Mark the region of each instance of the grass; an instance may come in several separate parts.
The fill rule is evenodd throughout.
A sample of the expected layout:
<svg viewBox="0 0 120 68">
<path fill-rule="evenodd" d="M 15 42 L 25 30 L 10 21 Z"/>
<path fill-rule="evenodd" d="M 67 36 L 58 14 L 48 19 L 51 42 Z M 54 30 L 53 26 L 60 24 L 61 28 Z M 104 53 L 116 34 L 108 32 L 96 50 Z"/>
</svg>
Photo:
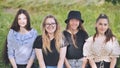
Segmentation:
<svg viewBox="0 0 120 68">
<path fill-rule="evenodd" d="M 59 22 L 61 26 L 62 30 L 64 30 L 66 25 L 64 22 L 64 21 L 67 17 L 68 12 L 71 10 L 77 10 L 81 11 L 82 15 L 82 17 L 84 20 L 84 24 L 83 24 L 89 35 L 90 36 L 92 36 L 95 32 L 94 27 L 96 18 L 97 18 L 100 13 L 104 13 L 108 15 L 110 20 L 110 26 L 113 32 L 116 36 L 117 37 L 119 42 L 120 42 L 120 21 L 120 8 L 119 10 L 120 4 L 114 5 L 110 3 L 106 3 L 102 5 L 98 5 L 91 3 L 89 5 L 89 2 L 81 1 L 78 0 L 78 2 L 75 0 L 76 1 L 68 0 L 59 0 L 61 1 L 54 0 L 50 1 L 50 0 L 43 1 L 45 0 L 16 0 L 18 1 L 10 0 L 0 0 L 0 31 L 0 56 L 3 49 L 3 47 L 4 41 L 7 35 L 9 28 L 11 25 L 16 13 L 19 8 L 23 8 L 27 10 L 30 14 L 31 18 L 31 23 L 33 28 L 34 28 L 39 32 L 37 33 L 41 34 L 41 23 L 44 17 L 47 15 L 51 14 L 55 16 Z M 5 65 L 0 60 L 0 68 L 5 68 Z M 120 59 L 118 62 L 118 68 L 120 68 Z M 1 60 L 2 60 L 1 56 L 0 59 Z"/>
</svg>

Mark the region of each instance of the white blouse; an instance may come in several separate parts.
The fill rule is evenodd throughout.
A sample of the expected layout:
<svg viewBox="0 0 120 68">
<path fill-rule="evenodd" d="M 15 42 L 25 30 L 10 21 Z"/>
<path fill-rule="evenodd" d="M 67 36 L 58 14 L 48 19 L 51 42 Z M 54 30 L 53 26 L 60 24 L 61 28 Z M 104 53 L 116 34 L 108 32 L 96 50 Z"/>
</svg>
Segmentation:
<svg viewBox="0 0 120 68">
<path fill-rule="evenodd" d="M 84 45 L 83 50 L 83 55 L 87 57 L 88 59 L 92 59 L 96 62 L 104 61 L 109 62 L 111 61 L 111 57 L 119 57 L 120 53 L 120 47 L 118 42 L 116 38 L 114 37 L 112 41 L 112 39 L 106 43 L 104 43 L 104 40 L 106 39 L 101 39 L 95 38 L 95 40 L 93 43 L 93 37 L 91 37 L 87 39 Z"/>
</svg>

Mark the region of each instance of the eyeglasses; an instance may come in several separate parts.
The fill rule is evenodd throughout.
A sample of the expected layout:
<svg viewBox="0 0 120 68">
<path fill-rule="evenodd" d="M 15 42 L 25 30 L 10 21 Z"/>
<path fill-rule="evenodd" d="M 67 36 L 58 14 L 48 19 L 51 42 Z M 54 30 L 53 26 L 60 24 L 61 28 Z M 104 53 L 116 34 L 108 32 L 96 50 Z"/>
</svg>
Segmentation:
<svg viewBox="0 0 120 68">
<path fill-rule="evenodd" d="M 55 23 L 46 23 L 45 26 L 47 27 L 51 25 L 51 26 L 55 26 L 57 24 Z"/>
</svg>

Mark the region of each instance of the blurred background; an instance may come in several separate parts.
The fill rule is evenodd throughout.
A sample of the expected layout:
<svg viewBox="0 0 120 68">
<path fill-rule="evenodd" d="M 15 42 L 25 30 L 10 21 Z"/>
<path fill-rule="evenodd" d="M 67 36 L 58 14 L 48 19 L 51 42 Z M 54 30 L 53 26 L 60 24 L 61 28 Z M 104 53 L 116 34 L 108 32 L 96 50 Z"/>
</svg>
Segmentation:
<svg viewBox="0 0 120 68">
<path fill-rule="evenodd" d="M 4 47 L 4 43 L 10 27 L 13 21 L 17 11 L 21 8 L 26 9 L 29 13 L 30 14 L 32 27 L 36 29 L 40 35 L 41 33 L 41 23 L 44 17 L 47 15 L 51 14 L 55 16 L 58 20 L 61 26 L 62 30 L 64 30 L 66 25 L 65 22 L 64 22 L 67 17 L 68 12 L 71 10 L 77 10 L 81 12 L 82 13 L 82 17 L 84 20 L 85 21 L 83 25 L 84 25 L 85 28 L 89 35 L 90 36 L 94 34 L 95 32 L 94 26 L 95 24 L 96 19 L 99 15 L 100 13 L 104 13 L 109 16 L 110 22 L 110 26 L 114 34 L 117 38 L 120 44 L 120 0 L 0 0 L 0 68 L 9 68 L 9 66 L 5 65 L 2 60 L 2 52 Z M 118 59 L 117 66 L 119 68 L 120 68 L 120 59 Z"/>
</svg>

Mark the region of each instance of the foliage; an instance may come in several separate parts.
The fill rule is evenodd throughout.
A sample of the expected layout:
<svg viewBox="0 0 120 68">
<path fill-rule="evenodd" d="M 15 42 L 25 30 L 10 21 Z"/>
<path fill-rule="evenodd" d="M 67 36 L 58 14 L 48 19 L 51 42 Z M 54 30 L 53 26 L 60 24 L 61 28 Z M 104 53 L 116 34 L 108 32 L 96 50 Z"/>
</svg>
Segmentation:
<svg viewBox="0 0 120 68">
<path fill-rule="evenodd" d="M 88 2 L 83 1 L 85 0 L 54 0 L 50 1 L 52 0 L 0 0 L 0 31 L 0 56 L 1 54 L 3 49 L 3 45 L 8 32 L 16 13 L 19 8 L 23 8 L 27 10 L 30 13 L 32 26 L 33 28 L 37 29 L 38 33 L 41 34 L 41 23 L 44 17 L 47 15 L 51 14 L 55 16 L 58 20 L 61 26 L 62 30 L 64 30 L 66 25 L 64 22 L 64 21 L 67 17 L 68 12 L 71 10 L 77 10 L 81 11 L 82 15 L 82 17 L 84 20 L 85 21 L 84 24 L 83 24 L 87 31 L 89 35 L 90 36 L 94 34 L 95 32 L 94 27 L 96 19 L 100 13 L 104 13 L 108 15 L 110 19 L 110 26 L 113 31 L 114 35 L 115 34 L 119 41 L 120 42 L 120 24 L 120 8 L 119 10 L 120 4 L 114 5 L 110 3 L 106 3 L 102 5 L 98 5 Z M 0 66 L 1 68 L 5 68 L 5 65 L 0 61 Z M 1 61 L 2 57 L 0 57 L 0 59 Z M 119 65 L 118 64 L 119 68 L 120 68 L 120 64 Z M 120 62 L 119 60 L 118 62 L 119 64 Z"/>
</svg>

